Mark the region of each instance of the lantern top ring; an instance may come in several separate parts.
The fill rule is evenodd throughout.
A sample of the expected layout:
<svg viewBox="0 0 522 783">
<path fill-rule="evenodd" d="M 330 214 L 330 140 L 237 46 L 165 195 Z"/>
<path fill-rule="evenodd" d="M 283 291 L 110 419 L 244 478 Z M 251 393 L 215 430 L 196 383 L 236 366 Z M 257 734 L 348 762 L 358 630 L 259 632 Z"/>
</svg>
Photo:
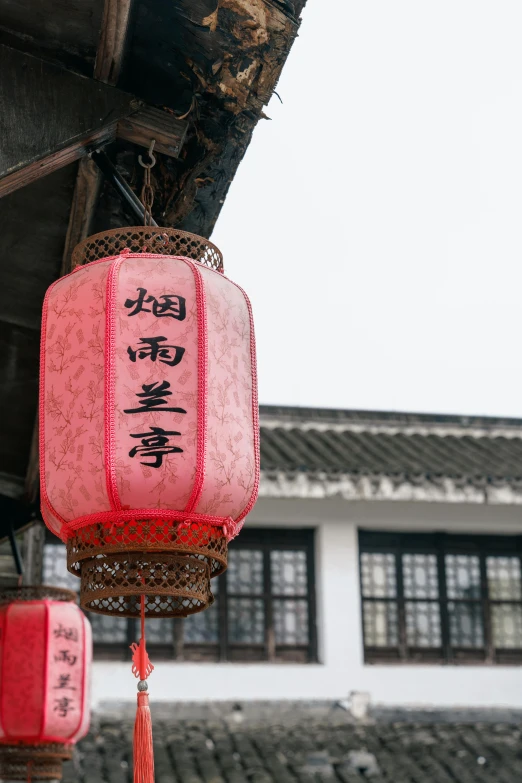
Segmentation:
<svg viewBox="0 0 522 783">
<path fill-rule="evenodd" d="M 36 585 L 32 586 L 24 586 L 13 588 L 0 589 L 0 606 L 12 603 L 14 601 L 38 601 L 47 600 L 59 602 L 77 602 L 77 595 L 74 591 L 63 588 L 43 585 Z"/>
<path fill-rule="evenodd" d="M 134 253 L 150 253 L 154 254 L 187 257 L 223 274 L 223 256 L 219 249 L 207 239 L 191 233 L 172 228 L 151 226 L 119 227 L 118 228 L 92 235 L 77 245 L 72 254 L 72 268 L 94 261 L 121 254 L 125 250 Z"/>
</svg>

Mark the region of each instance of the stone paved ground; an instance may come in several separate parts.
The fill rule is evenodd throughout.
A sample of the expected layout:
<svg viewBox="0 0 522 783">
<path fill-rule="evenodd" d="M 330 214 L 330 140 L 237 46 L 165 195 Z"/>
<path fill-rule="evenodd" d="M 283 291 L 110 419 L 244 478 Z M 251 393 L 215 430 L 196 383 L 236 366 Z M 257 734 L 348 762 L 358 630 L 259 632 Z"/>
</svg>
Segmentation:
<svg viewBox="0 0 522 783">
<path fill-rule="evenodd" d="M 522 783 L 522 725 L 514 715 L 500 720 L 494 716 L 453 716 L 417 714 L 406 720 L 404 714 L 378 716 L 372 720 L 357 723 L 342 709 L 332 707 L 315 710 L 266 708 L 259 714 L 224 710 L 208 704 L 203 715 L 201 708 L 195 712 L 180 706 L 155 710 L 154 728 L 156 783 L 322 783 L 326 781 L 349 783 L 370 779 L 375 783 Z M 125 711 L 121 714 L 106 715 L 96 718 L 91 733 L 80 745 L 74 761 L 66 765 L 63 783 L 129 783 L 132 779 L 132 717 Z"/>
</svg>

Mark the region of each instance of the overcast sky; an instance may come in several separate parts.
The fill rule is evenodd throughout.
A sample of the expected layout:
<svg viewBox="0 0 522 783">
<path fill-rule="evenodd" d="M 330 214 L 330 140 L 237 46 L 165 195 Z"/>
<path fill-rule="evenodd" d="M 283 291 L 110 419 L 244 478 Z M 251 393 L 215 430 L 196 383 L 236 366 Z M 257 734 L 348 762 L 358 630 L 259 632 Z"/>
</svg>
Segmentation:
<svg viewBox="0 0 522 783">
<path fill-rule="evenodd" d="M 277 88 L 284 104 L 274 97 L 267 110 L 272 122 L 261 121 L 232 186 L 212 239 L 224 252 L 227 274 L 243 286 L 252 300 L 257 333 L 260 397 L 262 403 L 368 409 L 522 416 L 522 2 L 515 0 L 308 0 L 300 32 Z"/>
</svg>

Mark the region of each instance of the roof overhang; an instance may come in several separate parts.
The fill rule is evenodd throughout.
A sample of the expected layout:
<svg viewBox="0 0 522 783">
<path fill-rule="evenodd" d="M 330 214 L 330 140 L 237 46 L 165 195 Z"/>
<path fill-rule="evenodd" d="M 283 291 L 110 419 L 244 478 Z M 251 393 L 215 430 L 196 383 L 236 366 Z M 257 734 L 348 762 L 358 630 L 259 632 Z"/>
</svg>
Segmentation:
<svg viewBox="0 0 522 783">
<path fill-rule="evenodd" d="M 300 499 L 317 500 L 331 498 L 338 498 L 349 501 L 387 501 L 505 505 L 522 505 L 522 485 L 496 484 L 486 484 L 482 487 L 463 480 L 448 477 L 440 478 L 435 482 L 428 477 L 402 478 L 379 475 L 356 475 L 344 474 L 333 477 L 323 473 L 289 473 L 282 471 L 262 471 L 259 494 L 259 498 Z"/>
<path fill-rule="evenodd" d="M 0 223 L 4 258 L 0 290 L 0 365 L 6 369 L 0 387 L 0 405 L 5 412 L 0 443 L 0 539 L 6 535 L 7 519 L 19 530 L 28 524 L 38 503 L 38 458 L 36 417 L 41 306 L 46 288 L 59 276 L 71 271 L 71 250 L 90 233 L 137 223 L 128 205 L 88 154 L 102 147 L 120 175 L 137 195 L 141 190 L 143 171 L 138 164 L 138 154 L 154 139 L 158 162 L 152 173 L 155 196 L 153 214 L 159 224 L 210 236 L 236 171 L 274 89 L 297 33 L 305 0 L 126 0 L 83 0 L 72 7 L 60 0 L 16 2 L 0 0 Z"/>
</svg>

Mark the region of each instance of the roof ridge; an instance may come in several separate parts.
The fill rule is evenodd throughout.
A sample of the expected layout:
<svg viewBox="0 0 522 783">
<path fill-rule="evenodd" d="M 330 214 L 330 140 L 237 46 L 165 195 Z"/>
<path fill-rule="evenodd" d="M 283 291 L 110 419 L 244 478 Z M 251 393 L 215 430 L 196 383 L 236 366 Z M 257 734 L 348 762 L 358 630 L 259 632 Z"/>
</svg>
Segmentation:
<svg viewBox="0 0 522 783">
<path fill-rule="evenodd" d="M 263 425 L 266 421 L 279 421 L 286 423 L 305 423 L 311 428 L 313 424 L 356 425 L 365 428 L 372 426 L 395 426 L 401 430 L 408 426 L 436 428 L 456 428 L 463 431 L 476 429 L 485 430 L 519 430 L 522 437 L 522 418 L 485 416 L 458 414 L 441 414 L 351 409 L 322 408 L 261 404 L 260 414 Z"/>
</svg>

